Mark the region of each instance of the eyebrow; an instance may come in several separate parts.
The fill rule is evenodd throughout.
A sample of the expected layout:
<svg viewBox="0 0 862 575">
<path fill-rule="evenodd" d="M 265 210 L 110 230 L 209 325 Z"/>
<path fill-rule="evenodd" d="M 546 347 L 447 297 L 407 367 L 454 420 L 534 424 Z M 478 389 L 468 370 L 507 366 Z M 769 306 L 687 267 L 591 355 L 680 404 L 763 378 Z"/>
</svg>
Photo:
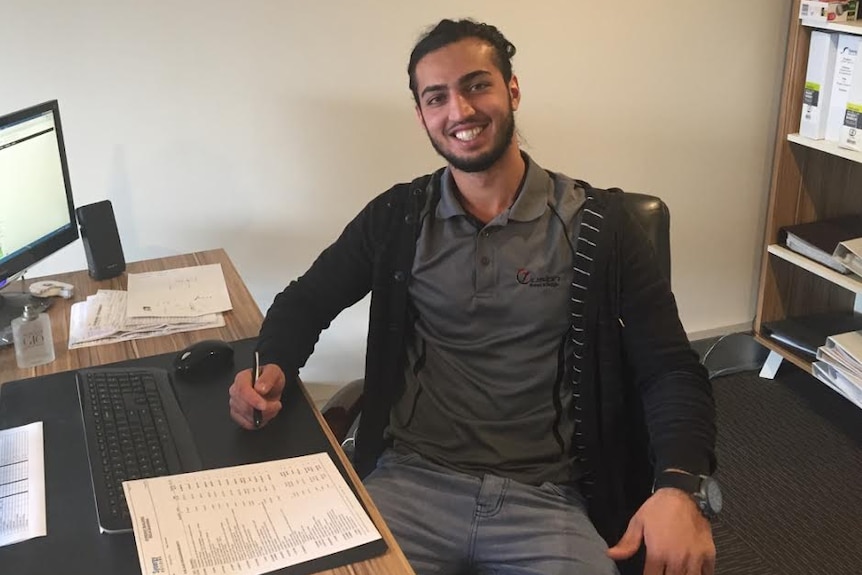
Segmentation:
<svg viewBox="0 0 862 575">
<path fill-rule="evenodd" d="M 484 70 L 477 70 L 464 75 L 458 79 L 458 84 L 463 85 L 480 76 L 491 75 L 490 71 Z M 436 84 L 434 85 L 430 85 L 423 89 L 420 95 L 424 97 L 427 93 L 445 91 L 447 87 L 445 84 Z"/>
</svg>

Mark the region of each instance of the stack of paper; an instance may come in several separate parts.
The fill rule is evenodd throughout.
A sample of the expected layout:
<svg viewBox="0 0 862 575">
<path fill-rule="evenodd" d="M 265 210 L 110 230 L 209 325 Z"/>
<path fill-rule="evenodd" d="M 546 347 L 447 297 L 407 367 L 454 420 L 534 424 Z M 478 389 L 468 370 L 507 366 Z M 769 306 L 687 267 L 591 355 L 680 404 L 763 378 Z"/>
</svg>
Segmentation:
<svg viewBox="0 0 862 575">
<path fill-rule="evenodd" d="M 812 365 L 815 376 L 858 407 L 862 407 L 862 331 L 853 331 L 831 336 L 827 339 L 826 344 L 817 349 L 817 360 Z"/>
<path fill-rule="evenodd" d="M 128 274 L 128 292 L 116 290 L 100 290 L 85 301 L 73 304 L 71 310 L 69 344 L 70 349 L 202 329 L 223 327 L 225 322 L 221 312 L 232 309 L 220 264 L 137 274 Z"/>
</svg>

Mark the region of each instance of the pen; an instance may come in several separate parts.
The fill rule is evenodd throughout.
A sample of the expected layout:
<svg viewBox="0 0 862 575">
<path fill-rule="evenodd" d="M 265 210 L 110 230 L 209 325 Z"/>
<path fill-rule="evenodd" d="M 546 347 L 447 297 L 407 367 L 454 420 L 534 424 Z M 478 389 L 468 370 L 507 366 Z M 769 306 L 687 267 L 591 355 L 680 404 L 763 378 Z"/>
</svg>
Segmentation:
<svg viewBox="0 0 862 575">
<path fill-rule="evenodd" d="M 259 352 L 255 350 L 254 357 L 254 365 L 252 373 L 252 386 L 254 389 L 259 373 L 260 366 L 259 363 Z M 255 428 L 260 428 L 262 423 L 262 414 L 260 410 L 254 408 L 253 413 L 253 420 Z"/>
</svg>

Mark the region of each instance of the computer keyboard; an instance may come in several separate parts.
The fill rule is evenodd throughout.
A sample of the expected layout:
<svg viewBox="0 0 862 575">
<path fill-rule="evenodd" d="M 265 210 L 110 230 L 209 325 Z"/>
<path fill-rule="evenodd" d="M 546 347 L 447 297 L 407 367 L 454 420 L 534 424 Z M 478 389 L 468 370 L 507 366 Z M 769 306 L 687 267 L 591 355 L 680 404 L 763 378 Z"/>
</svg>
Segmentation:
<svg viewBox="0 0 862 575">
<path fill-rule="evenodd" d="M 101 531 L 110 533 L 127 532 L 133 529 L 122 486 L 122 481 L 201 470 L 201 463 L 191 433 L 173 390 L 167 371 L 153 368 L 94 368 L 77 371 L 77 382 L 98 519 Z"/>
</svg>

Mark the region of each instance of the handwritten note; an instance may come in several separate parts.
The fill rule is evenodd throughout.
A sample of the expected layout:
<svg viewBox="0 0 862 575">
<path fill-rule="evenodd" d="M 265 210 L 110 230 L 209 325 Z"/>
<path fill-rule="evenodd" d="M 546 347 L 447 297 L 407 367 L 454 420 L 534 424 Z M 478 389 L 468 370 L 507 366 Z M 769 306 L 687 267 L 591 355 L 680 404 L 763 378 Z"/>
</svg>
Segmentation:
<svg viewBox="0 0 862 575">
<path fill-rule="evenodd" d="M 43 436 L 42 421 L 23 426 L 0 431 L 0 545 L 6 545 L 46 535 L 46 523 Z"/>
<path fill-rule="evenodd" d="M 226 311 L 233 309 L 220 263 L 207 265 L 128 275 L 128 295 L 126 315 L 130 317 L 193 317 L 213 313 Z"/>
<path fill-rule="evenodd" d="M 234 575 L 256 575 L 307 561 L 377 540 L 380 535 L 327 454 L 320 453 L 284 460 L 125 482 L 123 485 L 132 519 L 142 573 L 213 575 L 227 573 Z"/>
</svg>

